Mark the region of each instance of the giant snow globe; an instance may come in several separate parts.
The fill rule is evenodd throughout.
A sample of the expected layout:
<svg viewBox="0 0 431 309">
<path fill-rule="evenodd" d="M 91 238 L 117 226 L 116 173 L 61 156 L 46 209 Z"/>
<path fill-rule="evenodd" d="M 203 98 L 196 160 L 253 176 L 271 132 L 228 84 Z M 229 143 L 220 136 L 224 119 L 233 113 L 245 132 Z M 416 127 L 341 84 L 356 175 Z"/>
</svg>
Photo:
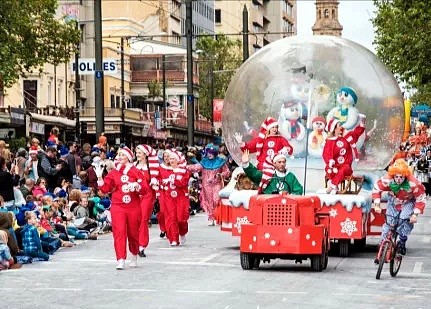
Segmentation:
<svg viewBox="0 0 431 309">
<path fill-rule="evenodd" d="M 239 69 L 233 78 L 226 93 L 223 114 L 223 133 L 227 147 L 236 162 L 240 165 L 241 151 L 235 135 L 241 134 L 245 143 L 258 136 L 267 117 L 272 117 L 278 121 L 280 133 L 287 139 L 293 148 L 287 164 L 289 168 L 305 186 L 306 191 L 314 191 L 324 186 L 324 163 L 321 156 L 325 139 L 325 125 L 331 118 L 338 117 L 348 133 L 360 124 L 365 125 L 366 129 L 354 146 L 357 150 L 355 163 L 353 165 L 354 174 L 362 173 L 371 177 L 386 167 L 401 140 L 404 125 L 403 100 L 397 81 L 391 73 L 372 52 L 358 44 L 346 39 L 330 36 L 299 37 L 295 36 L 276 41 L 266 46 L 249 58 Z M 349 104 L 339 100 L 340 91 L 353 98 Z M 256 164 L 255 154 L 252 158 Z M 370 184 L 375 180 L 369 179 Z"/>
</svg>

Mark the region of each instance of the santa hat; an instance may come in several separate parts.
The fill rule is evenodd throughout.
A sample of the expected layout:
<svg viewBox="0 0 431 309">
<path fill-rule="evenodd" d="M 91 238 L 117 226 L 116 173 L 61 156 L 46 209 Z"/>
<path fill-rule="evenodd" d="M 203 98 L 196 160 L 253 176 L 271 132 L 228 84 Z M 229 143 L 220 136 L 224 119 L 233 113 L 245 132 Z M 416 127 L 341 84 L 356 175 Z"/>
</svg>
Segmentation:
<svg viewBox="0 0 431 309">
<path fill-rule="evenodd" d="M 265 138 L 268 131 L 272 128 L 276 126 L 279 126 L 278 122 L 273 118 L 268 116 L 262 124 L 260 129 L 259 136 L 261 138 Z"/>
<path fill-rule="evenodd" d="M 354 106 L 357 102 L 358 98 L 356 92 L 350 87 L 343 87 L 339 89 L 339 93 L 344 92 L 351 96 L 352 97 L 354 101 Z"/>
<path fill-rule="evenodd" d="M 169 156 L 169 157 L 174 158 L 178 161 L 179 164 L 181 161 L 181 157 L 180 153 L 177 150 L 173 149 L 169 149 L 168 151 L 167 149 Z"/>
<path fill-rule="evenodd" d="M 312 123 L 318 122 L 322 122 L 326 127 L 326 125 L 327 124 L 325 118 L 321 116 L 317 116 L 313 118 Z"/>
<path fill-rule="evenodd" d="M 281 153 L 278 153 L 272 156 L 268 156 L 263 164 L 262 175 L 262 177 L 258 187 L 258 193 L 262 193 L 265 188 L 267 187 L 270 180 L 273 176 L 275 172 L 275 170 L 274 163 L 283 158 L 286 158 L 285 154 Z"/>
<path fill-rule="evenodd" d="M 32 154 L 36 154 L 38 153 L 38 149 L 37 146 L 31 146 L 29 150 L 29 154 L 31 155 Z"/>
<path fill-rule="evenodd" d="M 332 119 L 327 123 L 326 128 L 325 128 L 328 133 L 332 133 L 334 132 L 336 127 L 339 122 L 337 119 Z"/>
<path fill-rule="evenodd" d="M 133 160 L 133 152 L 126 146 L 124 146 L 124 147 L 120 149 L 120 152 L 126 156 L 128 158 L 129 162 L 132 162 Z"/>
<path fill-rule="evenodd" d="M 157 155 L 157 153 L 151 146 L 144 144 L 136 146 L 136 149 L 138 149 L 142 151 L 147 156 L 148 164 L 148 168 L 152 177 L 156 177 L 157 178 L 159 174 L 159 159 Z"/>
</svg>

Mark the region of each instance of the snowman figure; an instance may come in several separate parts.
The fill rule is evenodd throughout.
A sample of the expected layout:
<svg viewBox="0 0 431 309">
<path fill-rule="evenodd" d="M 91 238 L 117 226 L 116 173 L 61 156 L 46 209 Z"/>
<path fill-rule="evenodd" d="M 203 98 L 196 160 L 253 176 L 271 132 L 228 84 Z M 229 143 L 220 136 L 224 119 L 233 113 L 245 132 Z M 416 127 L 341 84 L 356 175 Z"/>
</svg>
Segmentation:
<svg viewBox="0 0 431 309">
<path fill-rule="evenodd" d="M 332 119 L 338 120 L 341 125 L 345 130 L 350 131 L 354 129 L 354 127 L 358 125 L 360 119 L 358 110 L 355 106 L 357 102 L 358 98 L 356 92 L 352 88 L 348 87 L 343 87 L 338 90 L 337 95 L 337 100 L 338 106 L 331 109 L 327 116 L 327 122 Z"/>
<path fill-rule="evenodd" d="M 308 152 L 310 157 L 317 158 L 322 158 L 323 148 L 327 137 L 327 133 L 325 131 L 326 122 L 325 118 L 321 116 L 313 117 L 312 124 L 312 131 L 309 135 L 308 140 Z"/>
<path fill-rule="evenodd" d="M 289 142 L 292 146 L 293 150 L 293 156 L 298 156 L 304 153 L 305 147 L 305 142 L 306 130 L 304 126 L 300 120 L 302 116 L 302 105 L 299 101 L 295 100 L 290 100 L 282 104 L 279 115 L 279 131 Z"/>
</svg>

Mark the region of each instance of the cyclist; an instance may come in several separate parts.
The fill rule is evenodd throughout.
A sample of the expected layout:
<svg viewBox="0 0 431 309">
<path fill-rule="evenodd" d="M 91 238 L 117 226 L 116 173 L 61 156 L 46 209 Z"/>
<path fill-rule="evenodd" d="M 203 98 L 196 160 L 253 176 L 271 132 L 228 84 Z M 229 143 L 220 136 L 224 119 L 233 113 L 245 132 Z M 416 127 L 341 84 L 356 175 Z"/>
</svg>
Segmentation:
<svg viewBox="0 0 431 309">
<path fill-rule="evenodd" d="M 407 163 L 404 159 L 397 159 L 388 169 L 387 174 L 377 181 L 373 189 L 372 195 L 375 211 L 381 213 L 380 202 L 381 196 L 384 191 L 388 192 L 388 197 L 386 214 L 388 215 L 387 222 L 383 225 L 381 239 L 384 240 L 391 227 L 387 224 L 392 224 L 396 223 L 396 218 L 400 212 L 399 220 L 403 220 L 400 224 L 397 230 L 399 237 L 398 246 L 400 254 L 406 255 L 406 242 L 417 220 L 419 214 L 423 213 L 426 199 L 425 190 L 424 186 L 412 174 L 412 172 Z M 409 218 L 409 221 L 404 220 Z"/>
</svg>

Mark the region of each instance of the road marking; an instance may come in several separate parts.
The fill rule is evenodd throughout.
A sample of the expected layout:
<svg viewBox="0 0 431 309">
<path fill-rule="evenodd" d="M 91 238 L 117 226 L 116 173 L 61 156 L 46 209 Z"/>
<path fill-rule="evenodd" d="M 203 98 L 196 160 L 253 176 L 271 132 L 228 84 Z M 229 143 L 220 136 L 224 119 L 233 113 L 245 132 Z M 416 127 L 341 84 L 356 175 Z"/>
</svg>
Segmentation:
<svg viewBox="0 0 431 309">
<path fill-rule="evenodd" d="M 215 290 L 181 290 L 176 290 L 173 292 L 182 293 L 197 293 L 202 294 L 200 293 L 215 294 L 220 294 L 231 293 L 231 291 Z"/>
<path fill-rule="evenodd" d="M 415 262 L 413 270 L 413 273 L 416 274 L 421 273 L 423 262 Z"/>
<path fill-rule="evenodd" d="M 423 236 L 422 241 L 426 243 L 430 243 L 431 241 L 431 237 L 424 237 Z"/>
<path fill-rule="evenodd" d="M 220 253 L 214 253 L 216 254 L 212 254 L 200 260 L 199 259 L 199 263 L 205 263 L 210 261 L 211 260 L 215 259 L 217 257 L 223 255 Z"/>
<path fill-rule="evenodd" d="M 351 293 L 347 291 L 345 292 L 347 293 L 333 292 L 332 295 L 341 295 L 358 296 L 380 296 L 380 294 L 372 293 Z"/>
<path fill-rule="evenodd" d="M 123 289 L 112 289 L 106 288 L 102 290 L 104 291 L 119 292 L 157 292 L 157 290 L 151 289 L 135 289 L 131 288 Z"/>
<path fill-rule="evenodd" d="M 256 291 L 257 294 L 307 294 L 310 292 L 302 291 Z"/>
</svg>

